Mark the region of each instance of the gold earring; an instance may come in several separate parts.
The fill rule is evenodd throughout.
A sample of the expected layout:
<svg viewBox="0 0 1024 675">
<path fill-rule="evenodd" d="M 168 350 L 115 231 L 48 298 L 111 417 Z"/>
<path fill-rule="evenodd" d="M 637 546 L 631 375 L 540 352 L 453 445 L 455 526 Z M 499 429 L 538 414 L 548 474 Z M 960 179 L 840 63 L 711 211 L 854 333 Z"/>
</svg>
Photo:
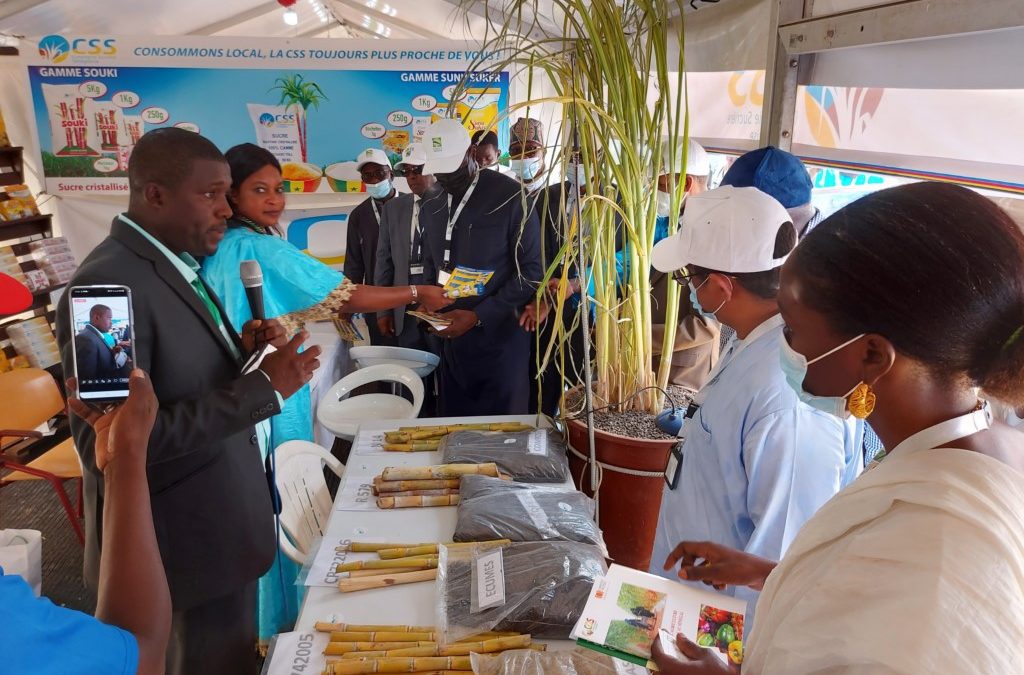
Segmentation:
<svg viewBox="0 0 1024 675">
<path fill-rule="evenodd" d="M 872 414 L 876 406 L 876 396 L 868 383 L 860 382 L 849 397 L 848 408 L 853 416 L 859 419 L 865 419 Z"/>
</svg>

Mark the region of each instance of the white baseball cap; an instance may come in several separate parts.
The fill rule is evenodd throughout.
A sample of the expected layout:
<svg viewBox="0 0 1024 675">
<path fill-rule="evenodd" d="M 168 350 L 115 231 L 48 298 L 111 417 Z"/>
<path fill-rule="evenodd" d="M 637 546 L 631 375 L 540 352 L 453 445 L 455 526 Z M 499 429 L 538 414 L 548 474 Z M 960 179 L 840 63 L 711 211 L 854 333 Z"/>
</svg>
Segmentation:
<svg viewBox="0 0 1024 675">
<path fill-rule="evenodd" d="M 356 169 L 361 170 L 364 165 L 370 163 L 375 163 L 388 168 L 392 168 L 390 161 L 387 155 L 383 150 L 376 148 L 367 148 L 358 155 Z"/>
<path fill-rule="evenodd" d="M 677 234 L 656 243 L 652 252 L 652 264 L 658 271 L 669 272 L 693 265 L 717 271 L 737 274 L 768 271 L 781 266 L 789 255 L 775 258 L 774 251 L 778 231 L 783 224 L 792 222 L 789 214 L 777 200 L 753 187 L 739 188 L 726 186 L 688 197 Z"/>
<path fill-rule="evenodd" d="M 710 162 L 706 151 L 698 142 L 690 138 L 685 146 L 682 138 L 677 138 L 674 157 L 671 153 L 668 138 L 662 141 L 662 174 L 675 174 L 682 173 L 684 154 L 686 148 L 686 175 L 707 176 L 710 172 Z"/>
<path fill-rule="evenodd" d="M 394 166 L 397 168 L 404 165 L 421 166 L 426 163 L 426 154 L 421 143 L 412 143 L 407 146 L 403 152 L 401 160 Z"/>
<path fill-rule="evenodd" d="M 422 145 L 426 158 L 423 170 L 424 174 L 445 174 L 455 172 L 461 165 L 471 142 L 469 131 L 459 121 L 452 119 L 441 119 L 429 126 L 424 133 Z"/>
</svg>

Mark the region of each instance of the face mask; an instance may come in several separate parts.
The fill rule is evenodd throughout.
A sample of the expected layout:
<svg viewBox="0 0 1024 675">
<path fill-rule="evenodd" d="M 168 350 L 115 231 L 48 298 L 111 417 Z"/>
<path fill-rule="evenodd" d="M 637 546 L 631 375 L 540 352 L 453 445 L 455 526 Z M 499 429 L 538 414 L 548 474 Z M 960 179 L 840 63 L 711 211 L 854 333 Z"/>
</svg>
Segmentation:
<svg viewBox="0 0 1024 675">
<path fill-rule="evenodd" d="M 583 187 L 587 184 L 586 180 L 585 167 L 581 165 L 570 163 L 567 168 L 566 179 L 569 183 Z"/>
<path fill-rule="evenodd" d="M 477 170 L 477 166 L 473 160 L 467 158 L 460 167 L 450 174 L 435 174 L 437 182 L 447 194 L 457 194 L 464 193 L 468 188 Z"/>
<path fill-rule="evenodd" d="M 384 199 L 390 195 L 392 188 L 392 184 L 389 178 L 374 184 L 370 184 L 366 185 L 366 192 L 372 197 L 376 199 Z"/>
<path fill-rule="evenodd" d="M 671 196 L 667 193 L 659 190 L 656 192 L 657 206 L 657 216 L 666 218 L 669 216 L 671 207 Z"/>
<path fill-rule="evenodd" d="M 524 182 L 529 182 L 534 180 L 540 172 L 542 158 L 536 157 L 524 159 L 514 159 L 510 160 L 510 167 L 515 174 L 521 178 Z"/>
<path fill-rule="evenodd" d="M 793 349 L 785 338 L 782 342 L 780 360 L 781 366 L 789 385 L 797 394 L 801 401 L 814 408 L 846 420 L 850 415 L 847 405 L 847 399 L 861 383 L 859 382 L 845 394 L 839 397 L 816 396 L 806 391 L 802 386 L 809 366 L 843 349 L 858 340 L 866 334 L 861 334 L 823 354 L 809 361 L 801 354 Z"/>
<path fill-rule="evenodd" d="M 689 298 L 693 308 L 698 314 L 707 318 L 716 318 L 716 315 L 721 309 L 727 301 L 723 301 L 714 311 L 708 312 L 702 307 L 697 297 L 697 291 L 710 281 L 710 275 L 698 287 L 693 287 L 692 282 L 688 282 L 689 292 Z"/>
</svg>

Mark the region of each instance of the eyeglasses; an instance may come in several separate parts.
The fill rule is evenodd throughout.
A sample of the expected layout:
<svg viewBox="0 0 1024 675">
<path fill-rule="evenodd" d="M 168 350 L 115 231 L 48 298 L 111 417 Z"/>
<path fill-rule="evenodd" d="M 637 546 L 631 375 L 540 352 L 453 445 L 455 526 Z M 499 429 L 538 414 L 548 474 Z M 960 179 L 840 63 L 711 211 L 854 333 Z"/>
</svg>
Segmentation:
<svg viewBox="0 0 1024 675">
<path fill-rule="evenodd" d="M 696 274 L 687 273 L 687 269 L 683 268 L 672 272 L 672 279 L 681 285 L 686 286 Z"/>
<path fill-rule="evenodd" d="M 406 166 L 404 167 L 395 169 L 394 174 L 398 177 L 420 176 L 423 175 L 423 166 Z"/>
<path fill-rule="evenodd" d="M 360 175 L 363 182 L 369 182 L 373 181 L 378 182 L 385 180 L 388 176 L 388 172 L 383 169 L 379 169 L 375 170 L 364 170 L 360 171 Z"/>
</svg>

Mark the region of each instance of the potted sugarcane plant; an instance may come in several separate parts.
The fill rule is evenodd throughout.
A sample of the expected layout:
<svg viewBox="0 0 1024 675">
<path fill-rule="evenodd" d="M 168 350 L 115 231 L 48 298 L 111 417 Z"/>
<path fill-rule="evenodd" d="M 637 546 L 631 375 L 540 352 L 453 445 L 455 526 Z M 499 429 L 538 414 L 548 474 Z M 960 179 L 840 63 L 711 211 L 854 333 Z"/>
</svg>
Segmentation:
<svg viewBox="0 0 1024 675">
<path fill-rule="evenodd" d="M 558 258 L 575 262 L 589 291 L 576 320 L 593 346 L 585 382 L 562 405 L 573 453 L 574 477 L 581 489 L 598 495 L 600 521 L 613 559 L 643 569 L 649 563 L 663 486 L 662 476 L 674 438 L 645 433 L 663 407 L 672 359 L 662 359 L 657 373 L 654 369 L 650 269 L 657 215 L 655 179 L 663 172 L 663 143 L 671 156 L 686 145 L 688 127 L 683 80 L 682 3 L 670 0 L 553 0 L 551 15 L 539 17 L 535 0 L 503 0 L 486 6 L 490 29 L 481 54 L 499 54 L 499 63 L 475 69 L 527 74 L 528 100 L 511 107 L 510 112 L 553 104 L 561 106 L 563 147 L 555 164 L 566 170 L 570 161 L 582 165 L 588 186 L 566 228 Z M 562 322 L 569 293 L 568 265 L 563 265 L 551 319 L 557 327 L 556 334 L 538 350 L 542 370 L 554 358 L 565 376 L 574 371 L 567 355 L 570 330 Z M 663 345 L 674 344 L 679 301 L 677 284 L 669 284 Z M 606 420 L 620 420 L 606 430 L 594 429 L 594 410 Z M 678 213 L 684 185 L 676 185 L 670 212 Z M 557 266 L 553 264 L 537 292 L 539 300 Z"/>
</svg>

